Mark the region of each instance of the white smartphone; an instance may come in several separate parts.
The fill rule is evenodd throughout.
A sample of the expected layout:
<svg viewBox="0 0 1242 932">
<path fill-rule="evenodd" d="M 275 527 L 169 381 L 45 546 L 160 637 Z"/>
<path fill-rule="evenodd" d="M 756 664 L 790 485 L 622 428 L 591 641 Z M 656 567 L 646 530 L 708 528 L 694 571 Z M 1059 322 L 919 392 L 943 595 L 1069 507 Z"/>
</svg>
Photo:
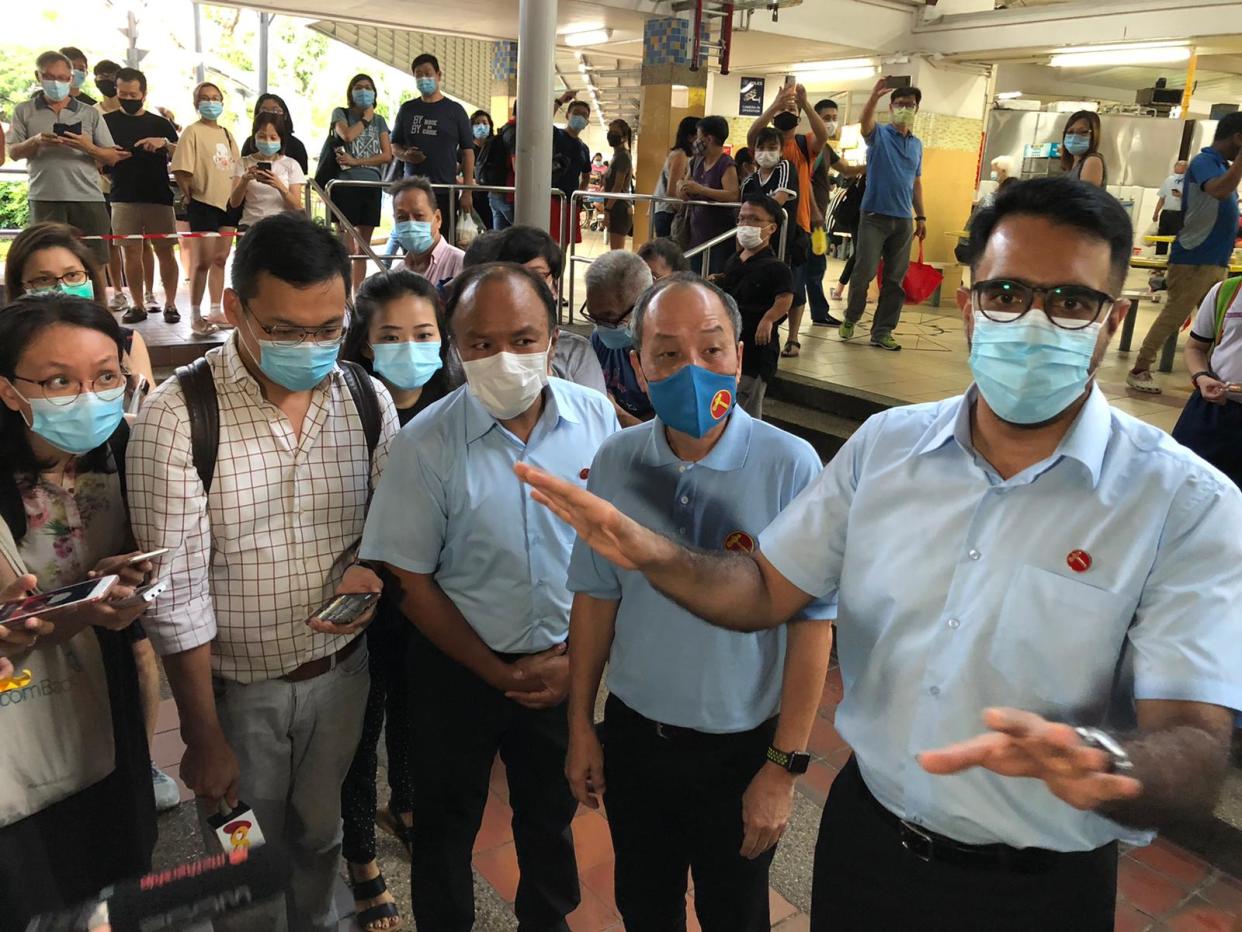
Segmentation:
<svg viewBox="0 0 1242 932">
<path fill-rule="evenodd" d="M 9 601 L 0 604 L 0 623 L 9 626 L 34 616 L 47 615 L 69 608 L 96 602 L 104 598 L 118 581 L 118 576 L 110 575 L 95 579 L 86 580 L 71 585 Z"/>
<path fill-rule="evenodd" d="M 111 603 L 112 607 L 124 609 L 141 606 L 151 603 L 167 589 L 168 583 L 164 580 L 157 580 L 135 590 L 133 594 L 127 598 Z"/>
<path fill-rule="evenodd" d="M 127 560 L 126 565 L 130 566 L 147 561 L 166 554 L 170 552 L 171 548 L 162 548 L 148 552 L 137 554 Z"/>
<path fill-rule="evenodd" d="M 787 74 L 784 81 L 784 86 L 787 88 L 796 84 L 796 74 Z"/>
</svg>

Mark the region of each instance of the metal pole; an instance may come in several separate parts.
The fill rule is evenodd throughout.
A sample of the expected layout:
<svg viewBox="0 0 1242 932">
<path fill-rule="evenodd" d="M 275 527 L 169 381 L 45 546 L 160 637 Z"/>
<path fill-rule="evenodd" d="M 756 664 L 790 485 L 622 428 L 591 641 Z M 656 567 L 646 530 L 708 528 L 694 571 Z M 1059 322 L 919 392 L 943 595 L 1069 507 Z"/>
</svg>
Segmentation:
<svg viewBox="0 0 1242 932">
<path fill-rule="evenodd" d="M 194 46 L 196 58 L 196 82 L 200 84 L 205 81 L 205 70 L 203 59 L 202 39 L 200 13 L 200 6 L 199 2 L 193 2 L 193 9 Z"/>
<path fill-rule="evenodd" d="M 552 110 L 554 95 L 554 59 L 556 43 L 557 0 L 521 0 L 518 48 L 518 95 L 517 146 L 515 163 L 516 187 L 515 222 L 547 229 L 549 222 L 551 195 L 550 165 L 552 161 Z"/>
<path fill-rule="evenodd" d="M 259 50 L 258 75 L 259 93 L 264 94 L 268 92 L 268 70 L 269 26 L 275 14 L 259 12 Z"/>
</svg>

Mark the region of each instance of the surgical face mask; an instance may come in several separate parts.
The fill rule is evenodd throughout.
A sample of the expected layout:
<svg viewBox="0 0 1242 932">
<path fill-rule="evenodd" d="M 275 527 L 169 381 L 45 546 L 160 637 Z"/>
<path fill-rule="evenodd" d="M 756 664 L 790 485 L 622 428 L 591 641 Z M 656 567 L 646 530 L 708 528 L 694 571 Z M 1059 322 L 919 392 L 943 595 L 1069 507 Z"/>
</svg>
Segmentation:
<svg viewBox="0 0 1242 932">
<path fill-rule="evenodd" d="M 491 135 L 490 125 L 483 123 L 473 124 L 472 131 L 473 135 L 476 140 L 481 140 L 486 138 Z"/>
<path fill-rule="evenodd" d="M 355 88 L 351 93 L 351 98 L 355 105 L 364 109 L 370 107 L 375 103 L 376 95 L 374 90 L 359 88 Z"/>
<path fill-rule="evenodd" d="M 95 81 L 97 89 L 106 98 L 112 98 L 116 96 L 117 92 L 117 82 L 113 79 L 100 78 Z"/>
<path fill-rule="evenodd" d="M 568 118 L 568 126 L 576 132 L 582 132 L 588 125 L 588 119 L 580 114 L 574 114 Z"/>
<path fill-rule="evenodd" d="M 394 226 L 393 231 L 402 247 L 409 253 L 422 254 L 431 250 L 434 244 L 434 238 L 431 221 L 422 221 L 406 220 L 397 222 Z"/>
<path fill-rule="evenodd" d="M 794 129 L 798 125 L 799 119 L 797 114 L 786 111 L 776 115 L 772 121 L 775 128 L 782 132 L 787 132 Z"/>
<path fill-rule="evenodd" d="M 989 174 L 989 179 L 992 181 L 997 181 L 999 176 L 997 170 L 991 170 Z"/>
<path fill-rule="evenodd" d="M 438 85 L 437 79 L 433 77 L 418 77 L 416 80 L 416 86 L 422 96 L 431 96 L 437 91 Z"/>
<path fill-rule="evenodd" d="M 135 115 L 143 109 L 143 100 L 123 99 L 118 102 L 122 110 L 129 115 Z"/>
<path fill-rule="evenodd" d="M 773 150 L 757 150 L 755 154 L 755 162 L 762 168 L 769 169 L 775 167 L 781 159 L 781 152 Z"/>
<path fill-rule="evenodd" d="M 32 431 L 54 446 L 66 452 L 81 455 L 96 449 L 110 437 L 122 420 L 124 387 L 106 390 L 101 396 L 85 390 L 69 404 L 59 405 L 44 398 L 25 399 L 31 408 L 32 419 L 28 424 Z"/>
<path fill-rule="evenodd" d="M 627 350 L 632 348 L 632 334 L 627 326 L 614 326 L 596 325 L 593 332 L 598 337 L 605 347 L 611 350 Z"/>
<path fill-rule="evenodd" d="M 371 344 L 374 370 L 381 378 L 400 389 L 409 390 L 420 388 L 443 366 L 440 355 L 441 341 L 431 341 Z"/>
<path fill-rule="evenodd" d="M 915 120 L 916 109 L 912 107 L 894 107 L 891 111 L 891 118 L 893 123 L 898 126 L 905 127 L 912 126 Z"/>
<path fill-rule="evenodd" d="M 1033 308 L 1017 321 L 997 324 L 976 310 L 973 315 L 974 324 L 969 363 L 975 381 L 989 407 L 1003 420 L 1016 424 L 1040 424 L 1051 420 L 1071 406 L 1084 392 L 1091 374 L 1090 368 L 1102 324 L 1098 321 L 1078 330 L 1068 330 L 1055 326 L 1040 310 Z"/>
<path fill-rule="evenodd" d="M 838 123 L 835 121 L 825 121 L 828 137 L 835 137 L 838 129 Z"/>
<path fill-rule="evenodd" d="M 197 109 L 200 115 L 204 118 L 210 120 L 217 120 L 222 113 L 224 109 L 222 101 L 204 100 L 199 102 Z"/>
<path fill-rule="evenodd" d="M 83 87 L 86 81 L 87 75 L 85 70 L 77 69 L 72 70 L 71 84 L 74 89 L 79 89 Z"/>
<path fill-rule="evenodd" d="M 736 237 L 739 243 L 745 250 L 750 251 L 756 250 L 762 246 L 765 238 L 760 228 L 753 226 L 742 225 L 737 228 Z"/>
<path fill-rule="evenodd" d="M 306 391 L 315 387 L 331 373 L 336 364 L 339 348 L 339 342 L 322 346 L 308 340 L 295 345 L 284 345 L 256 338 L 260 351 L 258 365 L 263 374 L 289 391 Z"/>
<path fill-rule="evenodd" d="M 32 290 L 32 293 L 46 294 L 58 292 L 62 294 L 80 297 L 89 300 L 93 300 L 95 296 L 93 283 L 89 280 L 78 284 L 69 284 L 61 282 L 51 288 Z"/>
<path fill-rule="evenodd" d="M 696 138 L 692 145 L 692 150 L 695 156 L 701 157 L 705 154 L 707 147 L 706 139 Z"/>
<path fill-rule="evenodd" d="M 257 151 L 263 155 L 271 157 L 276 155 L 280 152 L 282 145 L 279 141 L 260 140 L 256 139 L 255 144 Z"/>
<path fill-rule="evenodd" d="M 1067 151 L 1074 155 L 1082 155 L 1088 152 L 1090 148 L 1091 137 L 1087 134 L 1067 134 L 1064 138 L 1064 145 Z"/>
<path fill-rule="evenodd" d="M 44 79 L 41 83 L 44 95 L 51 101 L 58 102 L 69 96 L 70 90 L 70 82 L 54 80 Z"/>
<path fill-rule="evenodd" d="M 668 427 L 695 438 L 701 438 L 729 415 L 734 405 L 737 383 L 736 375 L 720 373 L 689 363 L 670 377 L 648 383 L 648 394 L 657 415 Z"/>
<path fill-rule="evenodd" d="M 484 408 L 497 420 L 507 420 L 516 417 L 529 409 L 548 381 L 548 359 L 551 348 L 550 342 L 548 349 L 538 353 L 523 354 L 507 352 L 500 352 L 482 359 L 462 362 L 469 390 Z"/>
</svg>

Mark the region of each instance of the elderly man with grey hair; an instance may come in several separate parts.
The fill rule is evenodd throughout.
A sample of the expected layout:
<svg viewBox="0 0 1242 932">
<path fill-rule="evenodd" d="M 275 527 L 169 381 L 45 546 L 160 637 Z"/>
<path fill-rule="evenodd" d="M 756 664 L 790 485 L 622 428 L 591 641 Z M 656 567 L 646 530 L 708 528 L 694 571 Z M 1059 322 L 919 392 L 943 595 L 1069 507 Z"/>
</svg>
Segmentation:
<svg viewBox="0 0 1242 932">
<path fill-rule="evenodd" d="M 602 368 L 608 393 L 623 428 L 649 421 L 653 414 L 651 403 L 636 376 L 632 360 L 631 317 L 640 297 L 652 286 L 653 278 L 647 262 L 636 254 L 622 250 L 613 250 L 595 259 L 588 267 L 586 274 L 587 299 L 585 316 L 595 325 L 590 341 Z"/>
</svg>

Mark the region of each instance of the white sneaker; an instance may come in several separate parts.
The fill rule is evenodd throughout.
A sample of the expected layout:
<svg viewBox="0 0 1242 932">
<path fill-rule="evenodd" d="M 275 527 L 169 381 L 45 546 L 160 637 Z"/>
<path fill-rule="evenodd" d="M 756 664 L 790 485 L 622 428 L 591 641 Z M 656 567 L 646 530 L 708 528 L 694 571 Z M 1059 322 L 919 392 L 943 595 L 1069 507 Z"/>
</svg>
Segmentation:
<svg viewBox="0 0 1242 932">
<path fill-rule="evenodd" d="M 155 803 L 157 812 L 165 812 L 178 806 L 180 802 L 180 791 L 174 779 L 152 764 L 151 773 L 154 790 Z"/>
<path fill-rule="evenodd" d="M 128 300 L 122 292 L 117 291 L 113 296 L 108 303 L 108 309 L 112 311 L 124 311 L 129 305 Z"/>
<path fill-rule="evenodd" d="M 1150 394 L 1159 394 L 1163 391 L 1155 381 L 1150 371 L 1134 372 L 1132 371 L 1127 374 L 1126 382 L 1129 387 L 1137 391 Z"/>
</svg>

